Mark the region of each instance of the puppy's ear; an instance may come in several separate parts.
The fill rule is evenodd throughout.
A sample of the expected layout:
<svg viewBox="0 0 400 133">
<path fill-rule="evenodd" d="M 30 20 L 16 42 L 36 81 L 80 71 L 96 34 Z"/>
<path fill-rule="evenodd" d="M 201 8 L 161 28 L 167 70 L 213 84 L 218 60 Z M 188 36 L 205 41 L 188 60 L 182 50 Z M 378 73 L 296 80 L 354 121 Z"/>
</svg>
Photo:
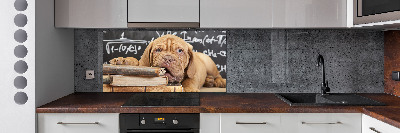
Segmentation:
<svg viewBox="0 0 400 133">
<path fill-rule="evenodd" d="M 197 66 L 196 64 L 198 64 L 194 61 L 196 57 L 194 57 L 193 46 L 187 43 L 188 47 L 189 61 L 189 63 L 187 68 L 186 70 L 188 71 L 186 71 L 189 78 L 193 78 L 196 74 Z"/>
<path fill-rule="evenodd" d="M 153 42 L 151 42 L 147 47 L 144 52 L 139 61 L 139 66 L 151 66 L 152 64 L 152 52 Z"/>
</svg>

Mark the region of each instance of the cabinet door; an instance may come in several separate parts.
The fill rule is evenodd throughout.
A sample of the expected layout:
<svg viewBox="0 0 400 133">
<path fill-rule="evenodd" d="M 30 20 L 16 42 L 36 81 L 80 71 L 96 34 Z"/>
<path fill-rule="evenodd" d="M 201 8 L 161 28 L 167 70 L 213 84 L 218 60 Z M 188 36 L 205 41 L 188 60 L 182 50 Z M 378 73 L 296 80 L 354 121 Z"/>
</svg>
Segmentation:
<svg viewBox="0 0 400 133">
<path fill-rule="evenodd" d="M 267 114 L 260 114 L 256 113 L 246 114 L 248 113 L 240 114 L 224 113 L 222 114 L 221 115 L 221 133 L 279 133 L 280 127 L 280 114 L 273 113 Z"/>
<path fill-rule="evenodd" d="M 400 133 L 400 129 L 383 122 L 364 114 L 362 116 L 362 133 Z"/>
<path fill-rule="evenodd" d="M 361 133 L 361 113 L 300 113 L 296 114 L 282 114 L 282 125 L 283 133 Z"/>
<path fill-rule="evenodd" d="M 272 28 L 272 0 L 200 0 L 200 27 L 203 28 Z"/>
<path fill-rule="evenodd" d="M 273 27 L 280 28 L 278 27 L 292 28 L 290 27 L 296 28 L 321 27 L 325 28 L 332 27 L 347 27 L 347 0 L 274 0 L 273 11 Z"/>
<path fill-rule="evenodd" d="M 38 133 L 119 133 L 119 115 L 116 113 L 84 113 L 86 114 L 80 113 L 39 113 L 38 116 Z M 95 122 L 99 122 L 96 125 Z"/>
<path fill-rule="evenodd" d="M 220 129 L 220 114 L 218 113 L 201 113 L 200 116 L 200 133 L 219 133 Z"/>
<path fill-rule="evenodd" d="M 199 0 L 128 0 L 128 22 L 195 22 L 199 23 Z"/>
<path fill-rule="evenodd" d="M 55 27 L 62 28 L 127 28 L 127 0 L 55 0 Z"/>
</svg>

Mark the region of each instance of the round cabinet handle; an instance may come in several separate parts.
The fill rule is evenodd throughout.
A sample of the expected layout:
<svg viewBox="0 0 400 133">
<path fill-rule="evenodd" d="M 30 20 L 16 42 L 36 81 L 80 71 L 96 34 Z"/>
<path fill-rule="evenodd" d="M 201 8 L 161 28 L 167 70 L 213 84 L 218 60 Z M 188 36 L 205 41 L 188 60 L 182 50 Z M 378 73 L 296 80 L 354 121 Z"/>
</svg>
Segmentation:
<svg viewBox="0 0 400 133">
<path fill-rule="evenodd" d="M 236 124 L 267 124 L 267 122 L 236 122 Z"/>
<path fill-rule="evenodd" d="M 87 123 L 67 123 L 61 122 L 57 122 L 57 124 L 99 124 L 99 122 Z"/>
<path fill-rule="evenodd" d="M 377 133 L 381 133 L 381 132 L 377 130 L 373 127 L 369 127 L 369 129 Z"/>
<path fill-rule="evenodd" d="M 303 124 L 344 124 L 341 122 L 335 122 L 321 123 L 314 123 L 304 122 L 300 122 Z"/>
</svg>

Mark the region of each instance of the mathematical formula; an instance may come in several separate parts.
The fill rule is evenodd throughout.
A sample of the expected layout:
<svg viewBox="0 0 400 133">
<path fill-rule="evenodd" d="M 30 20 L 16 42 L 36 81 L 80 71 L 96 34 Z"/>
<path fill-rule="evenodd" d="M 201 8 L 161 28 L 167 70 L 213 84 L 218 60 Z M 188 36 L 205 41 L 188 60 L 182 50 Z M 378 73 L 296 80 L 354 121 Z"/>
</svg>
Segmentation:
<svg viewBox="0 0 400 133">
<path fill-rule="evenodd" d="M 110 40 L 104 40 L 105 42 L 109 42 L 105 45 L 106 53 L 108 54 L 112 54 L 116 52 L 122 53 L 127 55 L 128 54 L 138 54 L 138 51 L 142 49 L 143 48 L 139 45 L 135 45 L 138 44 L 145 44 L 146 46 L 155 39 L 153 36 L 151 40 L 133 40 L 125 38 L 124 37 L 125 32 L 123 32 L 120 39 Z M 170 31 L 162 32 L 156 31 L 158 37 L 168 34 L 177 35 L 179 34 L 183 36 L 182 40 L 183 39 L 190 44 L 194 44 L 197 43 L 201 44 L 205 47 L 208 47 L 205 45 L 210 44 L 208 45 L 218 44 L 220 48 L 227 44 L 226 43 L 226 35 L 217 35 L 212 36 L 206 35 L 202 38 L 193 37 L 188 35 L 187 36 L 187 31 L 183 31 L 179 32 L 175 31 Z M 211 57 L 217 58 L 219 56 L 226 57 L 226 52 L 225 50 L 219 51 L 215 51 L 212 49 L 208 49 L 200 51 L 199 51 L 195 49 L 192 51 L 197 52 L 201 52 Z M 203 31 L 193 31 L 197 34 L 199 32 L 205 32 Z M 227 33 L 224 31 L 222 31 L 222 33 Z"/>
<path fill-rule="evenodd" d="M 138 46 L 134 44 L 129 44 L 113 43 L 108 43 L 107 42 L 106 47 L 107 54 L 113 54 L 111 53 L 117 52 L 127 54 L 129 53 L 138 54 L 138 50 L 141 50 L 141 46 Z"/>
</svg>

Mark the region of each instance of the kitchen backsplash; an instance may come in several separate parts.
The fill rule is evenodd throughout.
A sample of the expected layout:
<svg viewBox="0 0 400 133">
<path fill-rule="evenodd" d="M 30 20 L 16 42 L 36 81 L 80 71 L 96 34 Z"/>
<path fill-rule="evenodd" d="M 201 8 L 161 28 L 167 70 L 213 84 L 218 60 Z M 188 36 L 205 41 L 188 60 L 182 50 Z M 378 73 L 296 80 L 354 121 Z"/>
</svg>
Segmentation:
<svg viewBox="0 0 400 133">
<path fill-rule="evenodd" d="M 309 29 L 305 30 L 292 29 L 288 30 L 278 29 L 273 30 L 267 29 L 229 29 L 227 31 L 227 77 L 227 93 L 250 93 L 275 92 L 292 93 L 319 92 L 322 79 L 322 75 L 321 68 L 316 66 L 318 53 L 324 56 L 325 60 L 326 77 L 332 92 L 341 93 L 380 93 L 384 92 L 384 32 L 373 30 L 330 30 L 326 29 L 320 30 Z M 102 64 L 103 30 L 99 29 L 75 29 L 75 92 L 102 92 Z M 89 80 L 85 80 L 85 70 L 95 70 L 95 79 Z M 112 30 L 122 30 L 120 29 L 107 29 L 107 31 Z"/>
<path fill-rule="evenodd" d="M 392 71 L 400 71 L 400 57 L 399 53 L 400 47 L 400 31 L 386 31 L 385 34 L 385 39 L 384 41 L 385 45 L 384 66 L 384 70 L 385 74 L 384 79 L 385 86 L 384 87 L 385 93 L 394 94 L 392 95 L 400 96 L 400 82 L 392 80 Z"/>
</svg>

